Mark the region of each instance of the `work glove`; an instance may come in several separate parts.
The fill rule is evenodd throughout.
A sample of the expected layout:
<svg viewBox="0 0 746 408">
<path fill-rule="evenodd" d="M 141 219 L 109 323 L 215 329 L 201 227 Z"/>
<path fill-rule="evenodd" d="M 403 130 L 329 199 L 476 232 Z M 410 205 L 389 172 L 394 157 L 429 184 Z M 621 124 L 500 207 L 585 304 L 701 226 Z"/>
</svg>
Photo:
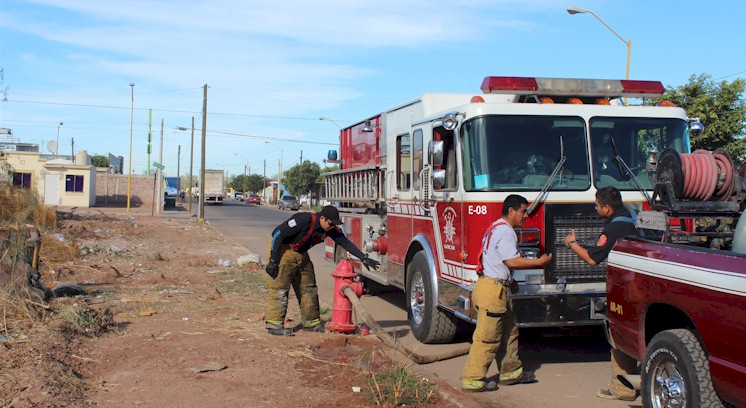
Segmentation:
<svg viewBox="0 0 746 408">
<path fill-rule="evenodd" d="M 368 255 L 365 255 L 365 257 L 362 261 L 363 264 L 369 272 L 371 267 L 375 270 L 377 270 L 381 263 L 377 261 L 368 257 Z"/>
<path fill-rule="evenodd" d="M 279 271 L 279 267 L 275 262 L 274 260 L 269 260 L 265 268 L 266 273 L 273 279 L 275 279 L 278 275 Z"/>
</svg>

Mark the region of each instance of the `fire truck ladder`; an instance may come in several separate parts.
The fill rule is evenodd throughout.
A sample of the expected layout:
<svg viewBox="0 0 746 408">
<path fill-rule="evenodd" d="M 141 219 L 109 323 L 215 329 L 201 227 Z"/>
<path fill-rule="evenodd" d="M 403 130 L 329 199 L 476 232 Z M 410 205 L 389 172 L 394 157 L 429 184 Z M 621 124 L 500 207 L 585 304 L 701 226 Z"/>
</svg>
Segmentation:
<svg viewBox="0 0 746 408">
<path fill-rule="evenodd" d="M 326 199 L 331 201 L 346 202 L 372 202 L 381 200 L 383 196 L 382 186 L 384 185 L 382 178 L 384 173 L 376 166 L 369 166 L 365 167 L 359 167 L 352 169 L 345 169 L 322 174 L 325 178 L 325 191 Z"/>
</svg>

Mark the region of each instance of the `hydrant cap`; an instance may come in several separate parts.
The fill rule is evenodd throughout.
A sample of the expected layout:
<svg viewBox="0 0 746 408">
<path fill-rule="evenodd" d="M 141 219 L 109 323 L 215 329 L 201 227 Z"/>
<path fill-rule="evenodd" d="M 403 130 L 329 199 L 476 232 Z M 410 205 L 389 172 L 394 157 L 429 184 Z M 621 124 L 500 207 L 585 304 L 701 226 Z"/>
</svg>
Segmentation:
<svg viewBox="0 0 746 408">
<path fill-rule="evenodd" d="M 335 270 L 332 274 L 332 276 L 340 278 L 353 278 L 357 276 L 357 275 L 354 271 L 353 267 L 349 260 L 343 259 L 337 266 Z"/>
</svg>

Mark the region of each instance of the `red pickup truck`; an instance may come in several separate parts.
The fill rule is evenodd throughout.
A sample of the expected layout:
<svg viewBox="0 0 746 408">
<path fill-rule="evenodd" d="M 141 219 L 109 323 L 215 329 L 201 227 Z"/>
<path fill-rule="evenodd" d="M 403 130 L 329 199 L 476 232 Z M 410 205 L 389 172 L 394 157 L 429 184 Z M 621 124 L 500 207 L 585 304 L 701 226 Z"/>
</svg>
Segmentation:
<svg viewBox="0 0 746 408">
<path fill-rule="evenodd" d="M 746 255 L 682 245 L 631 239 L 619 240 L 608 259 L 607 278 L 607 301 L 609 318 L 610 344 L 641 362 L 641 379 L 627 379 L 640 389 L 645 407 L 719 407 L 723 401 L 739 407 L 746 407 Z"/>
<path fill-rule="evenodd" d="M 657 176 L 649 211 L 641 211 L 637 218 L 638 237 L 618 240 L 607 260 L 607 333 L 610 344 L 640 362 L 640 375 L 619 375 L 619 380 L 641 391 L 643 407 L 746 407 L 746 211 L 746 164 L 737 173 L 729 156 L 721 151 L 686 154 L 665 150 L 655 163 L 652 155 L 649 164 Z"/>
</svg>

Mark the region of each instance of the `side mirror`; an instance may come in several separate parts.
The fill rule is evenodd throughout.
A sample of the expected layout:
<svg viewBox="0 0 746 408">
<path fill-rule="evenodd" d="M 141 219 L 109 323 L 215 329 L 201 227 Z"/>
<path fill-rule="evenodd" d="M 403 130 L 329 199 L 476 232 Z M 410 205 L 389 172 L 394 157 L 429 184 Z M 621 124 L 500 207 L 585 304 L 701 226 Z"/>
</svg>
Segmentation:
<svg viewBox="0 0 746 408">
<path fill-rule="evenodd" d="M 430 164 L 434 167 L 440 166 L 443 164 L 444 152 L 444 143 L 442 140 L 430 141 L 428 148 L 430 159 Z"/>
<path fill-rule="evenodd" d="M 446 182 L 446 170 L 444 169 L 435 169 L 437 170 L 432 170 L 432 182 L 433 186 L 440 188 L 445 186 Z"/>
<path fill-rule="evenodd" d="M 689 126 L 690 128 L 690 135 L 693 137 L 698 137 L 703 133 L 704 129 L 704 125 L 697 119 L 696 121 L 691 122 Z"/>
</svg>

